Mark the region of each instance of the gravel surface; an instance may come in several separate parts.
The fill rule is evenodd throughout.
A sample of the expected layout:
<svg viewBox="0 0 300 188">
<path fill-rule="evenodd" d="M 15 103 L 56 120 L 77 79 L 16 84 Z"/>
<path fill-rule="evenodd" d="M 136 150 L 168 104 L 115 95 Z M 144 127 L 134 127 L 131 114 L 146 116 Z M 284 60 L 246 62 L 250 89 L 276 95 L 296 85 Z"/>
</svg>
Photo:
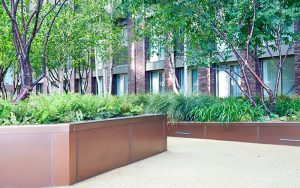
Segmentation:
<svg viewBox="0 0 300 188">
<path fill-rule="evenodd" d="M 178 138 L 168 138 L 168 151 L 150 158 L 135 163 L 103 174 L 69 187 L 74 188 L 245 188 L 300 188 L 300 147 L 268 145 L 221 141 Z"/>
</svg>

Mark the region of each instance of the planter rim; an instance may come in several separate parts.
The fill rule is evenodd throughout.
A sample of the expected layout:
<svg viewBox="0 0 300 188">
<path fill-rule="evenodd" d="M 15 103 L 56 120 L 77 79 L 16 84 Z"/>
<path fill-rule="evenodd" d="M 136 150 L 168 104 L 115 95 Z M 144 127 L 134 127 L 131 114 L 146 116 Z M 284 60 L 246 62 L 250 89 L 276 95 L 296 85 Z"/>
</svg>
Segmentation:
<svg viewBox="0 0 300 188">
<path fill-rule="evenodd" d="M 8 129 L 19 128 L 26 128 L 24 127 L 32 128 L 47 127 L 51 128 L 54 127 L 54 128 L 59 127 L 69 126 L 71 124 L 69 123 L 54 123 L 52 124 L 28 124 L 12 125 L 0 125 L 0 129 L 4 128 Z"/>
<path fill-rule="evenodd" d="M 131 116 L 119 117 L 104 119 L 94 120 L 90 120 L 78 122 L 76 122 L 68 123 L 71 125 L 80 125 L 88 123 L 93 123 L 106 121 L 123 120 L 135 118 L 153 117 L 155 117 L 166 116 L 163 114 L 143 114 L 141 115 Z"/>
<path fill-rule="evenodd" d="M 66 126 L 79 125 L 89 123 L 101 122 L 106 121 L 122 120 L 126 119 L 137 118 L 149 117 L 153 117 L 166 116 L 163 114 L 141 114 L 143 115 L 130 116 L 120 117 L 103 119 L 95 120 L 90 120 L 77 122 L 63 123 L 44 124 L 29 124 L 11 125 L 0 125 L 0 129 L 5 128 L 5 129 L 22 128 L 26 127 L 31 128 L 36 128 L 45 127 L 54 128 Z"/>
<path fill-rule="evenodd" d="M 208 125 L 236 125 L 241 126 L 245 125 L 247 126 L 251 126 L 251 124 L 256 125 L 264 125 L 273 126 L 282 125 L 289 126 L 287 125 L 295 126 L 300 125 L 300 121 L 298 122 L 191 122 L 183 121 L 181 122 L 168 122 L 169 125 L 184 124 L 191 124 Z"/>
</svg>

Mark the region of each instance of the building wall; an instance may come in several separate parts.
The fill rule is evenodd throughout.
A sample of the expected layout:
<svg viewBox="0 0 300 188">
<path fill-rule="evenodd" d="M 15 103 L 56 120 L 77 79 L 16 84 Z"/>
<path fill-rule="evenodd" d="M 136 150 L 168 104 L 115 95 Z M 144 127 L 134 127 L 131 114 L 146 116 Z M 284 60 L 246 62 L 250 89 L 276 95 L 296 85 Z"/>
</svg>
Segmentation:
<svg viewBox="0 0 300 188">
<path fill-rule="evenodd" d="M 159 61 L 155 62 L 150 62 L 147 52 L 149 48 L 149 43 L 148 39 L 144 39 L 137 42 L 132 42 L 132 23 L 129 19 L 127 21 L 128 49 L 128 58 L 129 56 L 128 64 L 126 68 L 126 72 L 121 73 L 128 73 L 128 93 L 131 94 L 140 93 L 144 93 L 149 91 L 150 76 L 151 71 L 163 70 L 164 76 L 165 87 L 164 92 L 173 91 L 173 70 L 169 60 L 168 53 L 164 52 L 165 56 L 164 60 Z M 216 95 L 217 91 L 216 87 L 217 85 L 216 65 L 212 65 L 211 68 L 200 68 L 198 72 L 198 85 L 199 93 L 204 94 L 212 95 Z M 300 41 L 297 41 L 294 46 L 294 50 L 291 52 L 295 59 L 295 90 L 296 94 L 300 94 Z M 260 87 L 256 80 L 253 77 L 250 72 L 246 72 L 249 78 L 250 88 L 254 95 L 260 94 Z M 109 63 L 105 63 L 104 68 L 106 72 L 105 76 L 107 91 L 110 84 L 110 74 Z M 261 62 L 255 62 L 253 59 L 250 64 L 254 71 L 258 72 L 262 71 L 260 66 L 257 64 Z M 76 93 L 74 70 L 71 81 L 71 91 Z M 182 62 L 179 61 L 180 57 L 173 57 L 177 68 L 183 66 Z M 89 79 L 89 83 L 88 93 L 92 93 L 92 80 L 94 76 L 90 74 Z M 116 84 L 115 75 L 112 81 L 112 94 L 116 89 Z M 295 24 L 295 32 L 299 32 L 299 20 Z M 242 83 L 242 87 L 246 86 Z"/>
<path fill-rule="evenodd" d="M 131 83 L 131 84 L 135 84 L 136 88 L 136 93 L 145 93 L 146 91 L 146 51 L 146 40 L 144 39 L 135 44 L 136 53 L 135 54 L 135 83 Z"/>
<path fill-rule="evenodd" d="M 260 87 L 257 80 L 255 78 L 247 68 L 245 71 L 246 76 L 248 79 L 249 85 L 252 95 L 260 95 Z M 258 75 L 260 75 L 260 71 L 261 71 L 259 68 L 259 63 L 261 62 L 256 62 L 253 58 L 249 57 L 250 61 L 249 64 L 252 70 Z M 247 91 L 247 90 L 245 82 L 242 81 L 241 87 Z M 244 80 L 243 78 L 242 80 Z M 246 55 L 245 56 L 246 58 Z"/>
<path fill-rule="evenodd" d="M 199 92 L 202 93 L 207 94 L 211 94 L 211 87 L 214 87 L 214 84 L 211 79 L 211 72 L 210 68 L 200 68 L 198 72 L 198 84 Z"/>
</svg>

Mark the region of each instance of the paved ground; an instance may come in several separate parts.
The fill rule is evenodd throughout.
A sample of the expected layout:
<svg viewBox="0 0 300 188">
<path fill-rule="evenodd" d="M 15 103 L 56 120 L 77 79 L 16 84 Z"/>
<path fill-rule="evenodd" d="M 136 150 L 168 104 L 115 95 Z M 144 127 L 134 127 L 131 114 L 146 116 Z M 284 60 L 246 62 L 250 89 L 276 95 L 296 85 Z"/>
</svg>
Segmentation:
<svg viewBox="0 0 300 188">
<path fill-rule="evenodd" d="M 285 146 L 265 145 L 244 143 L 194 139 L 172 138 L 168 138 L 168 151 L 159 155 L 141 161 L 103 174 L 72 186 L 72 188 L 156 188 L 252 188 L 300 188 L 300 147 Z"/>
</svg>

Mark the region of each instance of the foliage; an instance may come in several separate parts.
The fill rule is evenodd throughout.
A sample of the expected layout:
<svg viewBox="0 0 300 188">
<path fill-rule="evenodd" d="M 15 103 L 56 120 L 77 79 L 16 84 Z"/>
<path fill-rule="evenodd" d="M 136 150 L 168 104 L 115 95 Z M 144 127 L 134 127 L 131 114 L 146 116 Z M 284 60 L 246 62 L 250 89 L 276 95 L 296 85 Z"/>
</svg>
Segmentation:
<svg viewBox="0 0 300 188">
<path fill-rule="evenodd" d="M 196 121 L 205 122 L 209 122 L 213 121 L 220 122 L 247 122 L 256 121 L 265 114 L 264 110 L 260 107 L 256 108 L 253 108 L 251 104 L 246 100 L 243 98 L 237 98 L 239 99 L 231 98 L 227 98 L 225 99 L 216 99 L 213 103 L 207 104 L 207 107 L 203 108 L 198 108 L 194 109 L 191 113 L 192 118 L 196 120 Z"/>
<path fill-rule="evenodd" d="M 143 113 L 143 104 L 139 104 L 135 101 L 131 102 L 134 98 L 126 97 L 116 97 L 112 96 L 102 97 L 89 95 L 69 94 L 54 94 L 49 96 L 45 95 L 33 96 L 19 103 L 18 105 L 14 106 L 3 100 L 1 103 L 0 124 L 44 124 L 55 123 L 74 122 L 88 120 L 103 119 L 117 117 L 137 115 Z"/>
<path fill-rule="evenodd" d="M 162 113 L 167 114 L 170 121 L 188 121 L 211 122 L 236 122 L 271 121 L 300 121 L 300 98 L 296 97 L 292 97 L 282 96 L 277 98 L 274 113 L 268 115 L 261 103 L 257 99 L 258 105 L 257 109 L 253 107 L 246 98 L 241 97 L 237 98 L 232 97 L 228 98 L 219 98 L 211 96 L 201 95 L 197 95 L 186 97 L 182 95 L 170 94 L 166 94 L 162 95 L 149 95 L 146 103 L 145 110 L 146 113 Z"/>
<path fill-rule="evenodd" d="M 277 99 L 274 113 L 267 116 L 261 104 L 258 108 L 254 108 L 248 100 L 242 97 L 236 98 L 219 98 L 211 96 L 201 95 L 186 96 L 171 93 L 167 94 L 155 95 L 145 94 L 141 95 L 115 96 L 104 96 L 102 97 L 90 95 L 70 94 L 60 94 L 32 96 L 16 105 L 12 105 L 9 101 L 0 100 L 0 125 L 33 124 L 41 124 L 62 123 L 104 119 L 116 117 L 120 117 L 138 115 L 146 113 L 155 114 L 167 114 L 169 120 L 174 122 L 183 121 L 212 122 L 221 122 L 225 123 L 232 122 L 275 121 L 300 121 L 300 98 L 296 97 L 288 97 L 282 96 Z"/>
<path fill-rule="evenodd" d="M 0 100 L 0 119 L 10 118 L 8 117 L 10 117 L 10 113 L 12 112 L 13 107 L 9 101 L 4 100 Z"/>
<path fill-rule="evenodd" d="M 120 54 L 126 50 L 127 53 L 127 48 L 124 44 L 124 27 L 120 20 L 125 19 L 121 8 L 118 8 L 119 4 L 119 0 L 100 0 L 72 1 L 64 0 L 52 2 L 34 1 L 31 0 L 27 1 L 16 2 L 2 1 L 3 7 L 0 8 L 0 16 L 1 20 L 0 27 L 0 49 L 0 70 L 3 63 L 12 63 L 12 60 L 16 61 L 18 56 L 19 66 L 22 72 L 27 71 L 28 73 L 21 74 L 22 82 L 22 89 L 24 90 L 16 100 L 24 99 L 27 94 L 25 90 L 25 85 L 29 90 L 45 76 L 57 87 L 59 87 L 56 82 L 62 82 L 58 74 L 52 74 L 59 69 L 68 68 L 75 68 L 79 73 L 87 70 L 90 71 L 94 66 L 95 50 L 103 62 L 116 58 L 120 59 Z M 18 30 L 12 28 L 13 23 L 17 24 Z M 11 7 L 15 7 L 17 11 L 9 11 Z M 17 17 L 15 21 L 9 18 Z M 9 17 L 10 13 L 15 15 Z M 34 76 L 37 80 L 33 81 Z M 19 35 L 23 37 L 15 37 Z M 122 58 L 128 58 L 127 56 Z"/>
<path fill-rule="evenodd" d="M 0 8 L 0 21 L 1 19 L 0 26 L 0 68 L 7 67 L 10 63 L 18 61 L 17 60 L 13 44 L 11 30 L 10 21 L 8 16 L 7 16 L 2 8 Z"/>
<path fill-rule="evenodd" d="M 145 109 L 146 113 L 160 113 L 167 114 L 170 120 L 173 121 L 189 121 L 193 120 L 193 119 L 190 114 L 193 109 L 198 108 L 205 108 L 206 105 L 213 102 L 215 99 L 215 97 L 209 96 L 194 96 L 186 97 L 183 95 L 178 95 L 174 94 L 170 93 L 172 94 L 157 95 L 149 96 L 149 101 Z"/>
<path fill-rule="evenodd" d="M 298 97 L 293 97 L 281 96 L 277 98 L 274 110 L 274 114 L 276 114 L 281 117 L 282 116 L 292 116 L 298 114 L 299 116 L 300 108 L 300 98 Z"/>
<path fill-rule="evenodd" d="M 299 33 L 293 31 L 293 23 L 300 18 L 300 5 L 299 1 L 289 0 L 290 1 L 246 0 L 230 0 L 226 1 L 210 0 L 200 0 L 159 1 L 149 0 L 147 1 L 125 1 L 132 18 L 136 24 L 135 35 L 143 37 L 148 37 L 155 43 L 162 43 L 168 51 L 178 50 L 177 40 L 185 43 L 184 56 L 185 64 L 209 67 L 213 64 L 218 64 L 227 60 L 233 56 L 237 61 L 241 68 L 239 75 L 246 87 L 241 87 L 242 94 L 247 97 L 254 107 L 259 106 L 255 101 L 253 92 L 249 86 L 248 79 L 257 82 L 262 92 L 266 92 L 269 98 L 268 105 L 263 106 L 268 110 L 274 113 L 275 98 L 277 97 L 280 79 L 282 76 L 282 67 L 285 62 L 285 58 L 295 42 L 300 38 Z M 278 78 L 273 86 L 268 86 L 261 77 L 260 71 L 254 71 L 249 62 L 253 63 L 257 63 L 262 54 L 270 56 L 278 68 L 277 71 Z M 288 47 L 288 50 L 281 49 L 284 45 Z M 248 70 L 252 74 L 245 74 Z M 229 73 L 227 74 L 235 75 L 236 73 Z M 139 27 L 142 23 L 143 27 Z"/>
<path fill-rule="evenodd" d="M 256 109 L 252 107 L 250 103 L 246 99 L 242 98 L 218 98 L 211 96 L 207 96 L 203 95 L 199 96 L 194 96 L 186 97 L 182 95 L 168 94 L 169 95 L 155 96 L 151 97 L 145 111 L 152 113 L 165 113 L 171 121 L 191 121 L 210 122 L 214 121 L 217 122 L 248 121 L 257 121 L 260 117 L 264 116 L 264 110 L 261 108 Z"/>
<path fill-rule="evenodd" d="M 89 0 L 84 2 L 78 1 L 70 2 L 61 13 L 59 18 L 57 18 L 56 23 L 53 29 L 53 33 L 49 41 L 48 58 L 52 66 L 49 68 L 62 68 L 62 61 L 67 67 L 71 66 L 78 69 L 81 66 L 89 66 L 89 62 L 87 62 L 87 53 L 94 53 L 94 47 L 98 48 L 99 55 L 103 61 L 108 61 L 111 55 L 115 56 L 121 51 L 123 39 L 124 38 L 121 25 L 116 23 L 116 19 L 112 17 L 115 11 L 110 12 L 107 5 L 110 3 L 116 3 L 118 2 L 103 0 Z M 111 46 L 114 50 L 108 50 Z M 58 54 L 57 51 L 63 52 Z"/>
<path fill-rule="evenodd" d="M 17 60 L 15 51 L 12 38 L 10 22 L 9 17 L 5 14 L 4 10 L 0 8 L 0 59 L 0 89 L 1 93 L 0 96 L 4 98 L 6 98 L 5 79 L 6 76 L 13 76 L 9 74 L 13 73 L 11 72 L 12 68 L 16 66 L 16 64 Z"/>
</svg>

